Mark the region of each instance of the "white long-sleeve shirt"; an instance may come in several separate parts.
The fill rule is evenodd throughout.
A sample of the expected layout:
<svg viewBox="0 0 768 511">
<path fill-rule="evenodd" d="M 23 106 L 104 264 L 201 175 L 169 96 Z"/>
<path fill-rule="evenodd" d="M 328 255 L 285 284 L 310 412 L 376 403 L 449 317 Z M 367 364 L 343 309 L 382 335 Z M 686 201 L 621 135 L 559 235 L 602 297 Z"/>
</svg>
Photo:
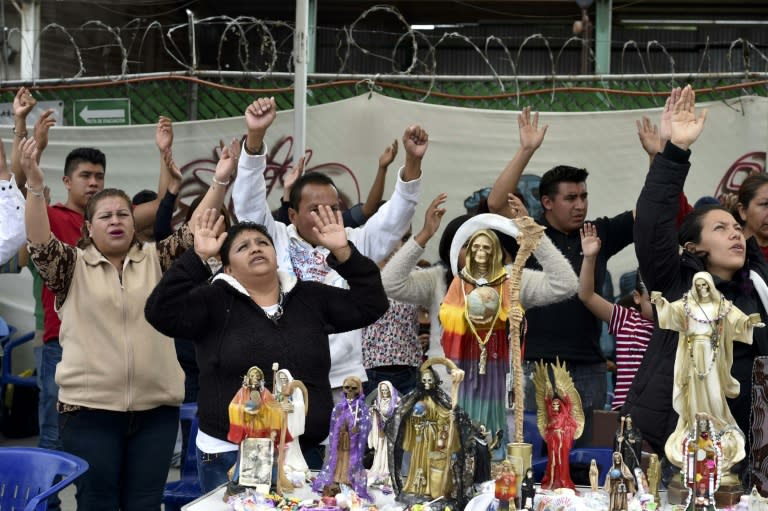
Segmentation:
<svg viewBox="0 0 768 511">
<path fill-rule="evenodd" d="M 26 236 L 24 215 L 25 211 L 25 200 L 15 181 L 15 177 L 11 174 L 10 180 L 0 180 L 0 265 L 4 264 L 16 254 L 26 241 Z"/>
<path fill-rule="evenodd" d="M 238 171 L 232 193 L 235 215 L 241 221 L 247 220 L 263 224 L 273 238 L 277 257 L 278 270 L 292 273 L 299 277 L 311 274 L 315 271 L 325 276 L 320 279 L 314 279 L 335 287 L 346 287 L 346 281 L 327 265 L 326 260 L 330 250 L 321 246 L 314 247 L 300 236 L 294 225 L 288 225 L 275 221 L 268 207 L 266 197 L 266 182 L 264 176 L 267 150 L 265 144 L 263 154 L 255 155 L 248 154 L 243 147 L 238 164 Z M 400 177 L 404 169 L 400 168 L 392 197 L 362 227 L 346 228 L 347 237 L 361 253 L 378 263 L 390 255 L 409 228 L 417 203 L 421 186 L 421 178 L 406 182 Z M 330 383 L 332 388 L 340 387 L 347 376 L 359 376 L 363 382 L 367 380 L 362 361 L 362 341 L 361 330 L 329 335 L 331 362 Z M 291 258 L 292 251 L 302 257 Z M 301 267 L 294 268 L 294 262 Z"/>
</svg>

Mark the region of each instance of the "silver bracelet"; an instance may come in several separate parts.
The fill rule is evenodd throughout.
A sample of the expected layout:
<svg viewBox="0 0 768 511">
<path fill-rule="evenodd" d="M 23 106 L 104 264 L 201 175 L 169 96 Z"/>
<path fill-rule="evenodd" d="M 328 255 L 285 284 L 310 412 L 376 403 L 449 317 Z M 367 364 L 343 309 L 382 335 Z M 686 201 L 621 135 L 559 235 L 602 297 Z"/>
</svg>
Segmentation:
<svg viewBox="0 0 768 511">
<path fill-rule="evenodd" d="M 41 182 L 40 188 L 37 190 L 33 189 L 35 188 L 30 187 L 28 183 L 25 183 L 25 187 L 28 191 L 31 194 L 36 197 L 42 198 L 44 195 L 44 190 L 45 186 Z"/>
<path fill-rule="evenodd" d="M 231 179 L 224 182 L 225 181 L 221 181 L 217 180 L 215 176 L 212 178 L 212 182 L 213 184 L 225 187 L 229 185 L 231 183 Z"/>
</svg>

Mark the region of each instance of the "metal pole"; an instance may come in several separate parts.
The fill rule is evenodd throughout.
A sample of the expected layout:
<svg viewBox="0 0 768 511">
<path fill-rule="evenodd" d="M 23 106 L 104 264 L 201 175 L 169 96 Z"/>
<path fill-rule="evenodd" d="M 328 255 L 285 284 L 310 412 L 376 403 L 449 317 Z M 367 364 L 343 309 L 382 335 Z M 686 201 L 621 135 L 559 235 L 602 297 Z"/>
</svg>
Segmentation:
<svg viewBox="0 0 768 511">
<path fill-rule="evenodd" d="M 21 19 L 22 24 L 21 37 L 22 41 L 20 50 L 21 62 L 21 79 L 27 83 L 36 80 L 39 76 L 39 46 L 38 41 L 40 34 L 40 2 L 36 0 L 31 2 L 23 2 L 20 7 Z"/>
<path fill-rule="evenodd" d="M 521 82 L 545 82 L 549 88 L 553 82 L 597 82 L 614 81 L 621 82 L 639 80 L 675 80 L 679 81 L 736 79 L 743 80 L 768 80 L 768 72 L 734 72 L 694 73 L 669 73 L 598 75 L 501 75 L 497 76 L 489 75 L 386 75 L 315 73 L 311 75 L 312 79 L 319 82 L 342 80 L 353 80 L 357 82 L 375 79 L 384 82 L 404 83 L 437 81 L 442 82 L 484 82 L 501 80 L 505 82 L 517 80 Z M 78 84 L 105 82 L 114 83 L 114 76 L 105 75 L 75 78 L 53 78 L 36 80 L 36 86 L 45 86 L 62 85 L 74 87 Z M 218 79 L 225 78 L 242 79 L 266 76 L 264 74 L 235 71 L 202 71 L 195 73 L 196 77 Z M 173 71 L 171 72 L 160 72 L 127 74 L 122 76 L 122 80 L 155 78 L 159 79 L 191 76 L 190 71 Z M 22 79 L 3 81 L 1 89 L 6 91 L 26 84 Z M 270 78 L 287 80 L 294 77 L 294 73 L 280 72 L 269 73 Z M 566 87 L 565 83 L 557 83 L 558 87 Z M 600 83 L 594 86 L 604 86 Z M 662 91 L 663 95 L 669 91 Z"/>
<path fill-rule="evenodd" d="M 196 74 L 198 66 L 196 44 L 195 20 L 194 13 L 188 9 L 186 11 L 188 18 L 189 43 L 192 62 L 192 75 Z M 188 106 L 188 120 L 197 120 L 198 104 L 198 99 L 199 87 L 197 83 L 192 83 L 190 86 L 190 96 Z"/>
<path fill-rule="evenodd" d="M 3 69 L 1 77 L 4 81 L 7 77 L 8 73 L 8 46 L 7 29 L 5 15 L 5 0 L 0 0 L 0 25 L 2 32 L 2 57 Z"/>
<path fill-rule="evenodd" d="M 307 97 L 307 43 L 308 21 L 308 0 L 296 0 L 296 22 L 293 53 L 294 61 L 294 151 L 294 158 L 298 159 L 305 154 L 306 143 L 306 119 Z"/>
<path fill-rule="evenodd" d="M 596 5 L 595 36 L 596 74 L 606 74 L 610 73 L 611 56 L 612 14 L 612 0 L 597 0 Z"/>
<path fill-rule="evenodd" d="M 311 74 L 315 72 L 316 54 L 317 22 L 317 8 L 318 0 L 309 0 L 308 19 L 307 48 L 307 65 L 308 73 Z"/>
<path fill-rule="evenodd" d="M 586 8 L 582 8 L 581 11 L 582 16 L 581 18 L 583 34 L 583 43 L 581 55 L 581 74 L 584 75 L 589 74 L 589 50 L 591 42 L 590 41 L 591 23 Z"/>
</svg>

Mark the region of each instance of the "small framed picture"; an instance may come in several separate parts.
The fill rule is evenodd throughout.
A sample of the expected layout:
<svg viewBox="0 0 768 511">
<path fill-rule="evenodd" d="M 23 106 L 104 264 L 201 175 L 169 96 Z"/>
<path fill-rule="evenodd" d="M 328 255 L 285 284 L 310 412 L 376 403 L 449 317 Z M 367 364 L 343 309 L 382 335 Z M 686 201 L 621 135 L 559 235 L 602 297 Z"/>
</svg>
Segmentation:
<svg viewBox="0 0 768 511">
<path fill-rule="evenodd" d="M 239 465 L 240 469 L 239 478 L 239 484 L 243 486 L 256 488 L 260 491 L 263 490 L 268 491 L 272 480 L 273 456 L 274 447 L 272 439 L 266 438 L 247 438 L 241 443 L 239 455 Z"/>
</svg>

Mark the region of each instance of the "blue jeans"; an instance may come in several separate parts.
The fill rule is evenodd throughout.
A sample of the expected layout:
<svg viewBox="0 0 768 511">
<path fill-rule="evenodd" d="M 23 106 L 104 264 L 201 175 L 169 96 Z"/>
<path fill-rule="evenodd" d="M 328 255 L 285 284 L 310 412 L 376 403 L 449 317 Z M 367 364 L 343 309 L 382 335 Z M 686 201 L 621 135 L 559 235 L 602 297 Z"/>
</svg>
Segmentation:
<svg viewBox="0 0 768 511">
<path fill-rule="evenodd" d="M 151 410 L 122 412 L 85 409 L 60 415 L 60 433 L 63 450 L 85 459 L 89 463 L 90 469 L 75 481 L 77 506 L 79 511 L 115 511 L 160 511 L 164 489 L 169 470 L 179 422 L 179 407 L 162 406 Z"/>
<path fill-rule="evenodd" d="M 39 390 L 39 402 L 38 406 L 39 418 L 39 448 L 60 449 L 58 421 L 58 415 L 56 407 L 58 399 L 58 385 L 54 382 L 56 366 L 62 359 L 62 349 L 58 339 L 52 339 L 42 345 L 34 349 L 37 374 L 37 382 Z"/>
<path fill-rule="evenodd" d="M 38 411 L 39 433 L 39 447 L 56 450 L 61 449 L 59 437 L 58 414 L 56 407 L 58 399 L 58 386 L 55 382 L 55 374 L 56 366 L 62 357 L 62 349 L 58 339 L 52 339 L 42 345 L 34 348 L 35 363 L 39 393 Z M 59 511 L 61 502 L 57 493 L 48 498 L 48 511 Z"/>
<path fill-rule="evenodd" d="M 238 455 L 238 451 L 230 451 L 226 452 L 209 454 L 202 451 L 198 447 L 197 452 L 197 466 L 199 482 L 203 493 L 207 493 L 229 481 L 227 473 L 237 462 Z"/>
<path fill-rule="evenodd" d="M 605 363 L 591 364 L 582 364 L 569 362 L 567 367 L 581 399 L 585 418 L 585 425 L 581 437 L 574 442 L 574 448 L 591 447 L 593 430 L 593 410 L 603 410 L 606 401 L 607 391 L 607 381 L 606 377 L 607 367 Z M 524 361 L 525 411 L 536 411 L 535 390 L 532 380 L 534 369 L 534 362 Z"/>
</svg>

